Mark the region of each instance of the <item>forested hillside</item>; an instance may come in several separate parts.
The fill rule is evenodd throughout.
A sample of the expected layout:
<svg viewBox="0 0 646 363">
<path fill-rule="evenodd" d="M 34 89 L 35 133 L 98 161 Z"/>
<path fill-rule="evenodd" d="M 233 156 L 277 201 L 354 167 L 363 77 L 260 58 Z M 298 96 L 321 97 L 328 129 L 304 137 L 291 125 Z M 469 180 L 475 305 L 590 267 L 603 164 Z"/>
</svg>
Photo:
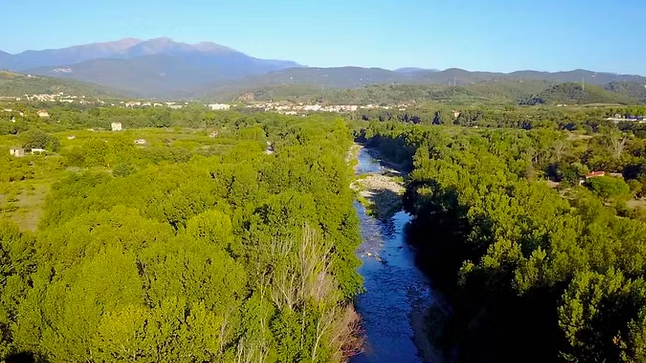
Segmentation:
<svg viewBox="0 0 646 363">
<path fill-rule="evenodd" d="M 350 170 L 344 158 L 352 140 L 344 121 L 318 117 L 298 118 L 198 111 L 168 114 L 168 120 L 176 129 L 139 129 L 131 110 L 67 110 L 60 119 L 23 124 L 17 128 L 5 127 L 0 140 L 0 198 L 2 209 L 0 228 L 0 249 L 2 276 L 0 283 L 1 358 L 32 356 L 42 362 L 86 361 L 197 362 L 217 361 L 246 362 L 341 361 L 359 348 L 358 319 L 350 300 L 361 288 L 354 251 L 360 240 L 349 185 Z M 18 212 L 46 185 L 50 185 L 37 230 L 30 233 L 9 220 L 22 220 Z M 45 153 L 16 158 L 7 153 L 9 146 L 44 147 Z M 86 126 L 98 127 L 119 118 L 127 130 L 120 133 L 85 131 Z M 192 123 L 201 129 L 179 129 Z M 144 139 L 142 145 L 134 145 L 133 139 Z"/>
<path fill-rule="evenodd" d="M 380 85 L 373 85 L 361 88 L 340 90 L 336 89 L 325 89 L 304 85 L 289 85 L 270 87 L 265 87 L 222 96 L 217 99 L 224 101 L 230 101 L 234 99 L 249 99 L 255 101 L 276 101 L 309 102 L 331 104 L 358 104 L 362 105 L 373 104 L 394 105 L 404 103 L 421 103 L 430 101 L 461 104 L 476 102 L 491 104 L 514 104 L 533 95 L 542 92 L 551 85 L 540 81 L 504 81 L 496 82 L 492 81 L 461 86 L 450 86 L 437 84 L 419 85 L 396 84 Z"/>
<path fill-rule="evenodd" d="M 605 89 L 629 97 L 633 99 L 638 100 L 642 103 L 646 103 L 646 82 L 621 82 L 612 82 L 606 85 Z"/>
<path fill-rule="evenodd" d="M 415 217 L 408 236 L 420 251 L 419 261 L 429 273 L 435 285 L 445 293 L 454 310 L 437 339 L 460 362 L 502 362 L 519 360 L 533 362 L 641 362 L 645 360 L 646 312 L 645 266 L 646 225 L 643 213 L 627 208 L 625 201 L 635 195 L 644 195 L 641 185 L 646 182 L 643 152 L 646 146 L 644 139 L 627 136 L 616 129 L 608 128 L 589 138 L 569 137 L 567 133 L 545 129 L 531 130 L 491 130 L 403 125 L 394 123 L 372 123 L 359 136 L 391 159 L 411 168 L 404 200 L 406 210 Z M 579 187 L 579 181 L 589 170 L 622 171 L 625 179 L 607 176 L 591 179 Z M 561 184 L 556 191 L 545 183 L 548 178 Z M 434 324 L 429 330 L 442 329 Z"/>
<path fill-rule="evenodd" d="M 585 90 L 578 84 L 573 83 L 557 84 L 543 80 L 491 80 L 464 85 L 430 84 L 376 84 L 358 88 L 342 89 L 319 86 L 312 84 L 295 84 L 269 85 L 249 88 L 223 87 L 222 91 L 213 96 L 202 96 L 209 100 L 213 99 L 223 102 L 248 101 L 282 101 L 333 104 L 357 104 L 361 105 L 376 104 L 384 105 L 411 104 L 420 104 L 426 102 L 438 102 L 459 105 L 481 104 L 490 105 L 503 105 L 518 104 L 522 105 L 563 104 L 575 105 L 596 104 L 633 104 L 645 102 L 641 93 L 642 86 L 636 83 L 611 83 L 605 89 L 589 84 Z"/>
<path fill-rule="evenodd" d="M 553 86 L 521 103 L 529 105 L 542 104 L 633 104 L 639 101 L 624 93 L 615 93 L 593 85 L 583 85 L 579 83 L 564 83 Z"/>
<path fill-rule="evenodd" d="M 33 76 L 5 71 L 0 70 L 0 96 L 9 97 L 20 97 L 26 94 L 57 94 L 62 92 L 67 95 L 95 97 L 109 97 L 126 96 L 125 92 L 116 91 L 102 86 L 70 80 L 66 80 L 49 77 Z"/>
</svg>

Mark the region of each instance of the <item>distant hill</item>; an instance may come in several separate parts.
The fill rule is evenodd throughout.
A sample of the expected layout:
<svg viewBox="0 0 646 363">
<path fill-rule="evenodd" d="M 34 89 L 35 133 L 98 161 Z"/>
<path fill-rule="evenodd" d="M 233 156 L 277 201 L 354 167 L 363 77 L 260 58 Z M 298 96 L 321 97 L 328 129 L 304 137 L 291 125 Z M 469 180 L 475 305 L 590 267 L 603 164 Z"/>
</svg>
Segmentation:
<svg viewBox="0 0 646 363">
<path fill-rule="evenodd" d="M 9 60 L 11 59 L 12 55 L 8 53 L 1 51 L 0 52 L 0 69 L 4 69 L 8 68 Z"/>
<path fill-rule="evenodd" d="M 618 93 L 614 93 L 597 86 L 591 85 L 585 85 L 585 89 L 581 83 L 574 83 L 570 82 L 556 85 L 538 94 L 533 96 L 521 103 L 530 105 L 539 104 L 634 104 L 639 102 L 632 98 Z"/>
<path fill-rule="evenodd" d="M 1 67 L 19 71 L 46 66 L 52 66 L 77 63 L 94 59 L 127 57 L 127 50 L 143 41 L 136 39 L 127 38 L 118 41 L 75 46 L 59 49 L 37 50 L 39 51 L 30 50 L 14 55 L 5 60 L 4 64 L 0 63 Z"/>
<path fill-rule="evenodd" d="M 377 68 L 340 67 L 338 68 L 307 68 L 289 69 L 218 84 L 202 94 L 217 97 L 238 93 L 251 92 L 280 85 L 284 91 L 285 86 L 297 85 L 306 86 L 310 89 L 348 89 L 359 88 L 371 85 L 396 84 L 421 85 L 426 84 L 435 84 L 453 86 L 463 86 L 481 83 L 498 82 L 514 82 L 522 88 L 522 84 L 517 82 L 530 81 L 542 82 L 546 87 L 558 83 L 569 82 L 573 79 L 583 79 L 585 74 L 590 80 L 585 83 L 592 84 L 605 85 L 608 80 L 617 78 L 635 81 L 642 80 L 646 82 L 646 78 L 640 76 L 622 75 L 576 70 L 577 71 L 552 73 L 546 72 L 526 71 L 510 73 L 480 72 L 473 72 L 455 68 L 439 71 L 410 69 L 405 72 L 388 70 Z"/>
<path fill-rule="evenodd" d="M 5 71 L 0 71 L 0 96 L 13 97 L 20 97 L 26 94 L 54 94 L 62 92 L 66 95 L 96 97 L 120 97 L 125 95 L 120 92 L 108 89 L 106 87 L 70 80 L 59 79 L 50 77 L 32 76 Z"/>
<path fill-rule="evenodd" d="M 430 101 L 452 103 L 480 103 L 515 104 L 524 99 L 528 98 L 549 88 L 552 84 L 542 81 L 492 81 L 459 86 L 453 86 L 438 84 L 426 84 L 422 85 L 406 84 L 371 85 L 353 89 L 341 89 L 323 88 L 297 84 L 273 86 L 266 86 L 231 94 L 222 94 L 218 97 L 211 99 L 223 102 L 229 102 L 241 100 L 250 101 L 274 101 L 313 102 L 331 104 L 384 104 L 419 103 Z"/>
<path fill-rule="evenodd" d="M 640 82 L 630 82 L 619 81 L 615 82 L 612 82 L 605 86 L 606 90 L 626 96 L 631 98 L 636 99 L 643 103 L 646 103 L 646 81 Z"/>
<path fill-rule="evenodd" d="M 531 70 L 514 72 L 508 74 L 509 77 L 516 78 L 539 80 L 544 80 L 561 83 L 572 82 L 585 82 L 586 84 L 603 85 L 616 81 L 625 81 L 629 82 L 642 81 L 646 81 L 646 77 L 635 75 L 628 75 L 611 73 L 597 72 L 580 69 L 566 72 L 547 72 L 529 71 Z"/>
<path fill-rule="evenodd" d="M 30 50 L 14 55 L 9 55 L 0 66 L 13 70 L 28 70 L 33 68 L 70 65 L 100 59 L 129 59 L 144 56 L 167 54 L 202 53 L 206 54 L 239 53 L 233 49 L 213 43 L 207 43 L 189 44 L 177 42 L 164 37 L 144 41 L 132 38 L 127 38 L 112 42 L 97 43 L 75 46 L 59 49 L 40 50 L 36 51 Z M 294 62 L 289 62 L 288 66 L 295 66 Z M 0 62 L 4 58 L 0 54 Z"/>
<path fill-rule="evenodd" d="M 174 41 L 168 38 L 158 38 L 145 41 L 127 38 L 114 42 L 88 44 L 60 49 L 36 51 L 28 51 L 14 55 L 0 55 L 0 68 L 26 73 L 77 80 L 125 90 L 143 97 L 186 97 L 204 85 L 299 66 L 296 62 L 258 59 L 224 46 L 213 43 L 186 44 Z"/>
<path fill-rule="evenodd" d="M 421 71 L 426 71 L 439 72 L 439 70 L 431 69 L 420 68 L 414 67 L 405 67 L 403 68 L 395 69 L 394 72 L 401 73 L 409 73 Z"/>
<path fill-rule="evenodd" d="M 227 52 L 207 54 L 198 52 L 180 54 L 159 54 L 142 56 L 130 59 L 103 59 L 87 61 L 74 65 L 59 67 L 46 67 L 30 70 L 29 73 L 79 80 L 125 90 L 142 97 L 175 98 L 189 97 L 193 94 L 193 90 L 214 82 L 223 82 L 234 79 L 266 72 L 275 71 L 284 67 L 285 63 L 278 61 L 256 59 L 237 52 Z"/>
</svg>

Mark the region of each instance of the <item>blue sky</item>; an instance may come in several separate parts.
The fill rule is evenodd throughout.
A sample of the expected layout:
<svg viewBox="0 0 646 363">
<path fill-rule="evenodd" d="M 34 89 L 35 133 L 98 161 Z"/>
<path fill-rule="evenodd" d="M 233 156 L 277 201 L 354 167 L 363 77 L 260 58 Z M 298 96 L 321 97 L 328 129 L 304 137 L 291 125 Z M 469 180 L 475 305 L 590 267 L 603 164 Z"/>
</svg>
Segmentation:
<svg viewBox="0 0 646 363">
<path fill-rule="evenodd" d="M 182 42 L 213 41 L 257 57 L 293 60 L 309 66 L 340 66 L 349 65 L 394 68 L 409 66 L 444 69 L 452 67 L 488 71 L 509 71 L 527 69 L 554 71 L 582 68 L 600 71 L 646 74 L 646 0 L 547 0 L 537 1 L 515 0 L 275 0 L 172 0 L 118 0 L 104 1 L 56 0 L 34 0 L 27 6 L 21 1 L 1 0 L 2 30 L 0 37 L 0 49 L 12 53 L 30 49 L 45 49 L 132 37 L 144 39 L 166 36 Z"/>
</svg>

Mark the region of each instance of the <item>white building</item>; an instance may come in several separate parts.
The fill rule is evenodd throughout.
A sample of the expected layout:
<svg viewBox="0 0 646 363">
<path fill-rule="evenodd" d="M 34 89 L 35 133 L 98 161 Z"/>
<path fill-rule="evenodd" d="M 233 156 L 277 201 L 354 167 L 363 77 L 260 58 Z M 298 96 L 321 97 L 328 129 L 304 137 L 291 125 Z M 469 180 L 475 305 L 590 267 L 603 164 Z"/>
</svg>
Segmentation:
<svg viewBox="0 0 646 363">
<path fill-rule="evenodd" d="M 138 145 L 142 145 L 146 144 L 146 140 L 144 139 L 136 139 L 135 141 L 134 139 L 134 144 Z"/>
<path fill-rule="evenodd" d="M 44 153 L 45 151 L 44 149 L 40 148 L 32 148 L 31 151 L 32 154 L 39 153 Z"/>
<path fill-rule="evenodd" d="M 121 122 L 113 122 L 112 124 L 111 122 L 111 127 L 112 131 L 122 131 L 122 126 Z"/>
<path fill-rule="evenodd" d="M 22 148 L 15 147 L 10 149 L 10 155 L 16 157 L 23 157 L 25 156 L 25 152 L 23 148 Z"/>
<path fill-rule="evenodd" d="M 231 106 L 228 104 L 209 104 L 208 107 L 209 107 L 213 110 L 229 110 Z"/>
<path fill-rule="evenodd" d="M 42 118 L 48 118 L 50 117 L 49 113 L 45 110 L 41 110 L 37 112 L 37 115 Z"/>
</svg>

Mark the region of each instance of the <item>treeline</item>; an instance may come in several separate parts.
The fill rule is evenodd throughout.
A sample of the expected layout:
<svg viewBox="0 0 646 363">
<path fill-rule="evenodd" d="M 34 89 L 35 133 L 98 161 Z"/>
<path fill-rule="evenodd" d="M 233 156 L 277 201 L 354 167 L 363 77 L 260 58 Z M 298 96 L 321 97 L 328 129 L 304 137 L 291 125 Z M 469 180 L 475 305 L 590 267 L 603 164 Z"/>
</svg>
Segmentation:
<svg viewBox="0 0 646 363">
<path fill-rule="evenodd" d="M 413 126 L 391 123 L 373 123 L 360 134 L 369 143 L 402 160 L 408 158 L 412 170 L 408 178 L 404 203 L 406 210 L 415 217 L 409 231 L 409 240 L 419 248 L 419 260 L 439 289 L 445 293 L 454 310 L 444 327 L 440 340 L 456 361 L 477 362 L 529 361 L 534 362 L 643 362 L 646 357 L 646 224 L 638 220 L 619 216 L 606 195 L 594 194 L 605 187 L 589 184 L 567 188 L 565 197 L 537 178 L 569 153 L 577 154 L 576 148 L 557 132 L 549 134 L 544 130 L 476 130 L 460 128 Z M 561 144 L 569 151 L 564 153 Z"/>
<path fill-rule="evenodd" d="M 37 112 L 40 106 L 29 104 L 11 104 L 7 106 L 14 112 L 0 112 L 0 135 L 15 134 L 31 128 L 38 127 L 46 131 L 60 131 L 74 129 L 85 129 L 90 128 L 110 130 L 112 122 L 121 122 L 124 128 L 131 129 L 150 127 L 176 127 L 199 128 L 211 127 L 223 124 L 229 124 L 242 118 L 256 122 L 255 120 L 264 116 L 260 115 L 244 114 L 237 112 L 212 111 L 202 106 L 194 105 L 178 110 L 173 110 L 165 107 L 127 108 L 110 106 L 100 107 L 77 105 L 60 105 L 56 106 L 44 105 L 50 116 L 46 118 L 38 117 Z M 22 117 L 18 112 L 22 112 Z"/>
<path fill-rule="evenodd" d="M 339 362 L 359 349 L 358 319 L 350 300 L 362 287 L 354 251 L 360 241 L 357 218 L 349 185 L 351 174 L 344 157 L 353 139 L 344 123 L 314 116 L 305 119 L 263 115 L 211 121 L 229 130 L 232 143 L 226 151 L 212 154 L 178 150 L 172 144 L 158 147 L 166 152 L 158 159 L 142 149 L 121 143 L 120 137 L 99 139 L 60 151 L 61 163 L 77 168 L 52 186 L 37 233 L 28 233 L 9 222 L 0 220 L 0 302 L 0 359 L 30 358 L 41 362 L 133 362 L 294 362 Z M 112 118 L 101 111 L 89 111 L 97 121 L 79 120 L 77 125 L 102 124 Z M 264 142 L 271 141 L 274 153 L 267 155 Z"/>
<path fill-rule="evenodd" d="M 391 109 L 380 109 L 362 110 L 355 112 L 352 116 L 355 120 L 374 121 L 396 121 L 415 124 L 455 125 L 468 127 L 491 128 L 515 128 L 528 130 L 541 128 L 546 129 L 556 129 L 585 132 L 591 134 L 599 131 L 600 127 L 613 127 L 614 123 L 606 119 L 619 115 L 625 117 L 646 115 L 646 106 L 601 107 L 579 108 L 574 109 L 564 108 L 519 107 L 513 106 L 508 106 L 496 108 L 486 107 L 469 107 L 465 108 L 433 107 L 426 107 L 410 108 L 405 110 Z M 646 125 L 631 121 L 620 122 L 621 130 L 630 131 L 645 136 Z"/>
</svg>

